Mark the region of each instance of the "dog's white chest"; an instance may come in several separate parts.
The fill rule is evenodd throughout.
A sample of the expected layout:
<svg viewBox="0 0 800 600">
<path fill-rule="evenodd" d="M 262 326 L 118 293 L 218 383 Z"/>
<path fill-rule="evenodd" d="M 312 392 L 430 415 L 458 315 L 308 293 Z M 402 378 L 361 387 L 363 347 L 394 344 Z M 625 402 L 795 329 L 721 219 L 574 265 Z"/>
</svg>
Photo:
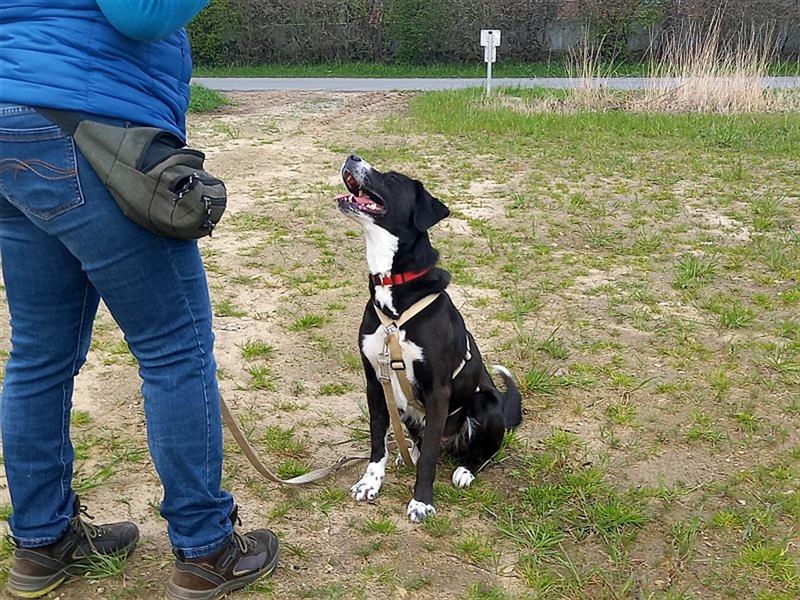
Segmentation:
<svg viewBox="0 0 800 600">
<path fill-rule="evenodd" d="M 362 351 L 374 369 L 376 374 L 380 373 L 380 356 L 385 350 L 387 336 L 383 326 L 379 325 L 374 333 L 363 336 L 361 341 Z M 414 363 L 424 361 L 423 349 L 412 341 L 406 339 L 406 331 L 400 328 L 398 335 L 403 357 L 406 367 L 406 375 L 413 386 L 415 382 Z M 413 416 L 421 418 L 423 415 L 417 413 L 416 409 L 409 405 L 395 373 L 391 372 L 390 376 L 395 403 L 399 409 Z"/>
</svg>

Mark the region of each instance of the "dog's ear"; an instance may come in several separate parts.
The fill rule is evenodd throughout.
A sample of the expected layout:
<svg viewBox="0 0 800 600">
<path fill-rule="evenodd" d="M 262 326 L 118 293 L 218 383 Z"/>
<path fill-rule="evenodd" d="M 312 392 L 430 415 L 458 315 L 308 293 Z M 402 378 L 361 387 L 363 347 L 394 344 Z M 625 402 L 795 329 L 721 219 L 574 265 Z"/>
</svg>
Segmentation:
<svg viewBox="0 0 800 600">
<path fill-rule="evenodd" d="M 417 229 L 422 232 L 426 231 L 431 227 L 448 216 L 451 212 L 441 201 L 434 197 L 426 190 L 421 182 L 416 181 L 417 194 L 416 203 L 416 209 L 414 215 L 414 224 Z"/>
</svg>

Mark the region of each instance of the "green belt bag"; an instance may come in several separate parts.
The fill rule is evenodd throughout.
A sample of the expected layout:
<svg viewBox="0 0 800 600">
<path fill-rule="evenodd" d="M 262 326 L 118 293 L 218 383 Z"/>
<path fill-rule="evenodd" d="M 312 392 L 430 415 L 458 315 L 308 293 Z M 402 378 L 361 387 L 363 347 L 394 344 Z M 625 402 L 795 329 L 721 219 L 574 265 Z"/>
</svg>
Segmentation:
<svg viewBox="0 0 800 600">
<path fill-rule="evenodd" d="M 122 127 L 105 124 L 78 113 L 37 108 L 38 112 L 73 137 L 77 145 L 127 217 L 155 234 L 181 239 L 198 239 L 210 235 L 225 211 L 227 195 L 224 183 L 203 170 L 205 155 L 201 152 L 187 148 L 176 136 L 165 130 L 149 127 Z"/>
</svg>

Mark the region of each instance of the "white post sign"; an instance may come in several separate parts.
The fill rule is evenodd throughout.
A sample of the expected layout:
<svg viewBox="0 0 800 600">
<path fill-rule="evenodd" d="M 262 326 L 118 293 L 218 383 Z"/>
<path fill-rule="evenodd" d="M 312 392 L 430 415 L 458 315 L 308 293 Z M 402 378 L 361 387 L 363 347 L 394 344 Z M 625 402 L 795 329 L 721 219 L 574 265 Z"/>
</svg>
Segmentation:
<svg viewBox="0 0 800 600">
<path fill-rule="evenodd" d="M 484 60 L 487 64 L 487 72 L 486 89 L 487 97 L 491 92 L 492 67 L 497 58 L 496 48 L 501 45 L 501 30 L 481 30 L 481 46 L 484 47 Z"/>
</svg>

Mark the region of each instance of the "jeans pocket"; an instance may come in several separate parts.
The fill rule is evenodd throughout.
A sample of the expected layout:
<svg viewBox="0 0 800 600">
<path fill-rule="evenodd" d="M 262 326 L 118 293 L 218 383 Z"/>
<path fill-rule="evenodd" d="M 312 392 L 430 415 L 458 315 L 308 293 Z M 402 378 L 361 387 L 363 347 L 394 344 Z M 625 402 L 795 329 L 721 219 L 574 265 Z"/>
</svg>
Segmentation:
<svg viewBox="0 0 800 600">
<path fill-rule="evenodd" d="M 57 126 L 48 126 L 26 129 L 0 129 L 0 192 L 15 206 L 23 212 L 43 220 L 50 220 L 83 204 L 84 200 L 77 171 L 76 150 L 73 138 L 64 134 Z"/>
</svg>

